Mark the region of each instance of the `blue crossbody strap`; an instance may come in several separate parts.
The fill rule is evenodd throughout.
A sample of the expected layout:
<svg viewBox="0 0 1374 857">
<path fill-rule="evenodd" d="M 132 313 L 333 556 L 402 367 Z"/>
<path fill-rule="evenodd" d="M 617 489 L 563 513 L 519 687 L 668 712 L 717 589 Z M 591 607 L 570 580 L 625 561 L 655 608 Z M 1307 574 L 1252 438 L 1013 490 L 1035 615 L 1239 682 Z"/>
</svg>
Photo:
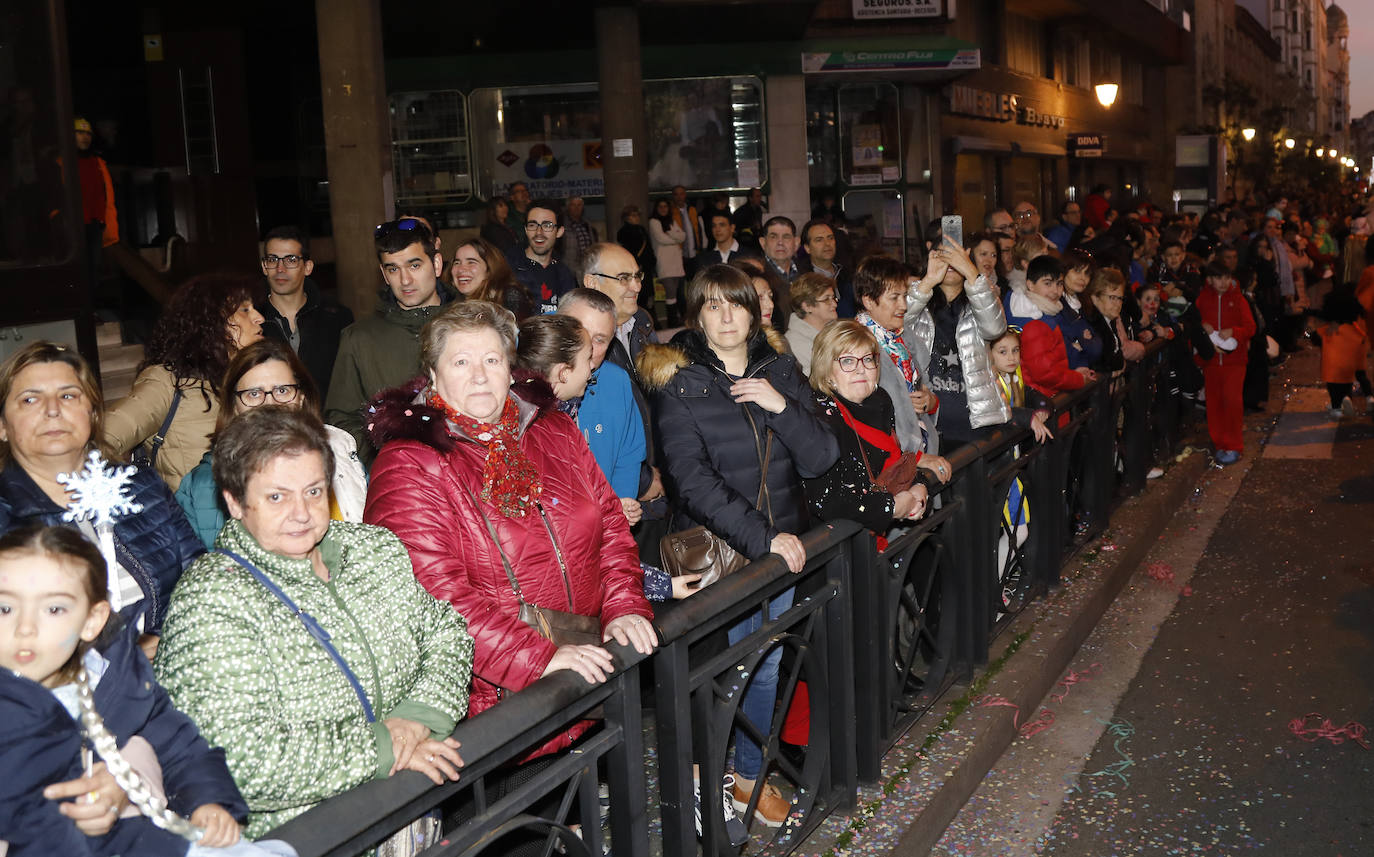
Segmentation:
<svg viewBox="0 0 1374 857">
<path fill-rule="evenodd" d="M 376 720 L 372 706 L 360 682 L 347 663 L 330 641 L 330 636 L 315 618 L 301 609 L 269 578 L 263 572 L 247 559 L 230 550 L 219 548 L 218 551 L 234 560 L 249 571 L 262 585 L 285 605 L 301 622 L 307 631 L 328 653 L 340 669 L 353 688 L 364 710 L 368 722 L 372 724 Z"/>
</svg>

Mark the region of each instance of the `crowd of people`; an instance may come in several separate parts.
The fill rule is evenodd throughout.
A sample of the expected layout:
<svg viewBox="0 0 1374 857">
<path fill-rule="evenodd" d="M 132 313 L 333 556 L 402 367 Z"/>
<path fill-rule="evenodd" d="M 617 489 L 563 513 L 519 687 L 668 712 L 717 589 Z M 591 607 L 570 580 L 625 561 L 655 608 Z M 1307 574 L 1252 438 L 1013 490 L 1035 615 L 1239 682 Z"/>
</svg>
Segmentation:
<svg viewBox="0 0 1374 857">
<path fill-rule="evenodd" d="M 677 536 L 701 528 L 745 561 L 776 555 L 794 573 L 808 563 L 801 535 L 821 521 L 856 519 L 883 544 L 923 517 L 952 475 L 948 453 L 1012 422 L 1043 443 L 1055 433 L 1054 396 L 1120 375 L 1159 338 L 1165 377 L 1183 400 L 1203 404 L 1218 464 L 1240 458 L 1244 409 L 1264 407 L 1271 365 L 1305 337 L 1319 342 L 1334 415 L 1351 411 L 1355 384 L 1372 396 L 1364 369 L 1374 292 L 1370 221 L 1352 196 L 1224 205 L 1200 215 L 1114 207 L 1105 188 L 1064 204 L 1048 230 L 1030 201 L 990 212 L 960 243 L 935 219 L 915 264 L 878 253 L 854 259 L 842 211 L 823 205 L 805 225 L 768 213 L 757 190 L 734 212 L 721 197 L 698 209 L 680 187 L 651 206 L 647 229 L 632 205 L 613 243 L 583 219 L 583 200 L 534 200 L 519 183 L 491 204 L 486 225 L 444 257 L 439 238 L 420 216 L 381 223 L 373 237 L 383 284 L 376 313 L 358 320 L 315 285 L 308 237 L 295 227 L 274 228 L 264 238 L 260 275 L 199 275 L 178 288 L 152 332 L 132 393 L 108 407 L 88 363 L 70 346 L 32 342 L 0 365 L 0 750 L 10 775 L 0 786 L 0 835 L 12 855 L 47 853 L 59 841 L 73 854 L 289 853 L 281 843 L 250 843 L 286 820 L 364 781 L 412 769 L 441 784 L 462 771 L 454 724 L 558 670 L 603 683 L 614 669 L 609 640 L 649 654 L 658 644 L 654 615 L 703 589 L 704 574 L 662 571 Z M 129 467 L 128 490 L 141 509 L 114 522 L 112 564 L 92 547 L 101 538 L 88 521 L 68 522 L 74 501 L 65 481 L 92 453 Z M 724 810 L 776 828 L 791 811 L 747 730 L 737 732 Z M 740 708 L 765 733 L 777 703 L 778 650 L 750 677 Z M 81 760 L 80 746 L 97 738 L 82 709 L 90 697 L 129 764 Z M 792 606 L 790 589 L 723 635 L 734 644 Z M 529 752 L 527 766 L 567 749 L 593 724 L 583 720 Z M 203 834 L 191 845 L 144 787 L 131 788 L 127 768 Z M 1025 540 L 1026 503 L 1009 495 L 1007 527 Z"/>
</svg>

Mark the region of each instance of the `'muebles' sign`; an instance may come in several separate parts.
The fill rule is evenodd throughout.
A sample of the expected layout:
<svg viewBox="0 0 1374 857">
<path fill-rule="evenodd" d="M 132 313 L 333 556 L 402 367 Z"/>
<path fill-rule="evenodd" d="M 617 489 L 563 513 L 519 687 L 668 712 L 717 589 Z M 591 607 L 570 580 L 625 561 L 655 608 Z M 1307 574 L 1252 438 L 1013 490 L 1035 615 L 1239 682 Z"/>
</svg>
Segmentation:
<svg viewBox="0 0 1374 857">
<path fill-rule="evenodd" d="M 853 19 L 919 18 L 938 17 L 942 14 L 943 0 L 851 0 Z"/>
<path fill-rule="evenodd" d="M 950 86 L 950 109 L 952 113 L 1003 122 L 1014 121 L 1021 125 L 1050 128 L 1063 128 L 1066 122 L 1065 117 L 1046 113 L 1022 102 L 1021 97 L 1011 93 L 997 93 L 961 85 Z"/>
</svg>

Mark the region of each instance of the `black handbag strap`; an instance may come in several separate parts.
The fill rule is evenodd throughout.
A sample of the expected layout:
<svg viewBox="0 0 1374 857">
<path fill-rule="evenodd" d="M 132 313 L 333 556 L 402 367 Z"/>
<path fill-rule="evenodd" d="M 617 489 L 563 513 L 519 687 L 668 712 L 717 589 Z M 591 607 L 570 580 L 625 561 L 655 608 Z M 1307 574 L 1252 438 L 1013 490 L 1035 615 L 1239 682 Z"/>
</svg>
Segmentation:
<svg viewBox="0 0 1374 857">
<path fill-rule="evenodd" d="M 218 551 L 234 560 L 250 572 L 267 590 L 281 601 L 301 622 L 307 631 L 327 652 L 346 677 L 361 703 L 368 722 L 373 724 L 376 719 L 372 706 L 360 682 L 347 663 L 330 641 L 330 636 L 315 618 L 301 609 L 263 572 L 251 562 L 237 553 L 220 547 Z"/>
<path fill-rule="evenodd" d="M 150 466 L 155 464 L 157 456 L 169 430 L 173 422 L 183 396 L 181 388 L 175 388 L 173 398 L 167 414 L 157 432 L 152 437 L 148 455 Z"/>
</svg>

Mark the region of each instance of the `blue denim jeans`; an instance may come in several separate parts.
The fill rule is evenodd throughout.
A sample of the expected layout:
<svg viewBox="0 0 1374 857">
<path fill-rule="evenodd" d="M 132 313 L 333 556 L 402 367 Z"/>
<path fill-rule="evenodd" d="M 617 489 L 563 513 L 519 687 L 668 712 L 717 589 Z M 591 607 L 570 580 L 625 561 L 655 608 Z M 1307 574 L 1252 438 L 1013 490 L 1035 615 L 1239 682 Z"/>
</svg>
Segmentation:
<svg viewBox="0 0 1374 857">
<path fill-rule="evenodd" d="M 766 735 L 771 724 L 775 705 L 780 661 L 782 652 L 781 648 L 775 648 L 758 666 L 745 691 L 741 706 L 742 711 L 761 733 Z M 741 730 L 736 730 L 734 766 L 737 774 L 746 780 L 758 780 L 761 766 L 761 748 Z M 763 626 L 762 611 L 752 614 L 728 630 L 729 644 L 733 645 Z M 795 589 L 788 589 L 773 599 L 769 605 L 769 620 L 775 620 L 792 606 Z"/>
</svg>

